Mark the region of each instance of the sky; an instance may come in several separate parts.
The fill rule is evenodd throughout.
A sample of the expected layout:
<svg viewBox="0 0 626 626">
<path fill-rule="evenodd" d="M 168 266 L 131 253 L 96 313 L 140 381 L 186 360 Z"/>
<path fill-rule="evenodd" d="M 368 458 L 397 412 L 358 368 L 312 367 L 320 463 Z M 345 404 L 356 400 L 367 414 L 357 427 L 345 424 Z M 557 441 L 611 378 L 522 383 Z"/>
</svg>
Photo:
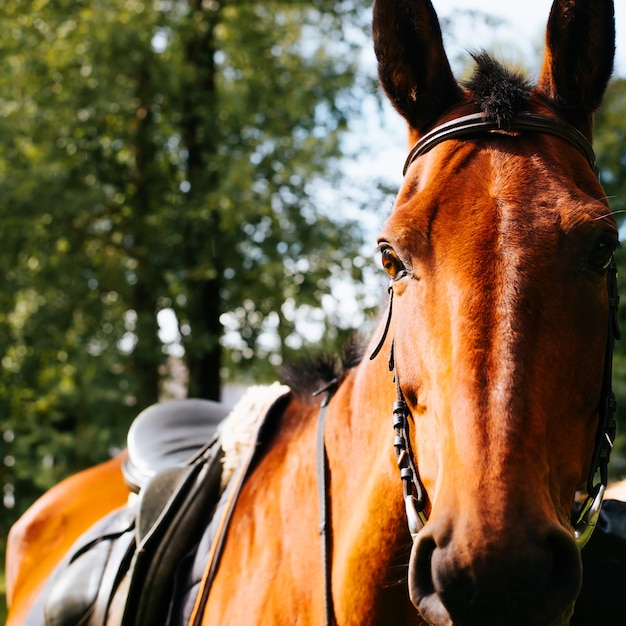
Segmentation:
<svg viewBox="0 0 626 626">
<path fill-rule="evenodd" d="M 509 23 L 497 29 L 496 35 L 500 41 L 509 42 L 525 51 L 533 50 L 532 46 L 542 41 L 552 0 L 432 0 L 439 17 L 448 17 L 460 10 L 476 10 L 495 17 L 503 18 Z M 615 7 L 617 38 L 617 58 L 616 69 L 621 75 L 626 74 L 626 0 L 614 0 Z M 481 40 L 485 33 L 484 29 L 477 29 L 473 32 L 469 28 L 463 35 L 463 39 L 467 39 L 466 48 L 471 49 L 481 48 L 485 44 Z"/>
</svg>

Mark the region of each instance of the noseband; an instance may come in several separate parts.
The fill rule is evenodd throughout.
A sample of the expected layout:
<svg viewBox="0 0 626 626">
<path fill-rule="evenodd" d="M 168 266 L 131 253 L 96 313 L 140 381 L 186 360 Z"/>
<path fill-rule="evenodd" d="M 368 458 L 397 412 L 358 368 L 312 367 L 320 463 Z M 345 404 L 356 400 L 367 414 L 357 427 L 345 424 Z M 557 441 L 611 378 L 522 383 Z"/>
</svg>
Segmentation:
<svg viewBox="0 0 626 626">
<path fill-rule="evenodd" d="M 574 507 L 571 520 L 577 545 L 582 549 L 589 539 L 597 523 L 608 478 L 608 463 L 616 432 L 615 410 L 616 402 L 612 387 L 612 368 L 614 343 L 620 336 L 617 313 L 619 300 L 617 289 L 617 268 L 613 259 L 607 271 L 607 281 L 609 312 L 607 340 L 598 426 L 590 471 L 586 483 L 586 496 L 582 504 Z M 596 158 L 592 146 L 585 136 L 573 127 L 555 119 L 531 113 L 519 113 L 505 127 L 479 113 L 466 116 L 441 124 L 420 138 L 409 152 L 403 171 L 404 175 L 413 162 L 442 142 L 453 139 L 462 139 L 494 132 L 539 133 L 555 136 L 567 142 L 581 152 L 597 176 Z M 403 486 L 403 492 L 409 530 L 414 539 L 427 521 L 425 510 L 427 502 L 426 492 L 420 480 L 409 437 L 409 410 L 403 394 L 395 365 L 394 346 L 392 342 L 389 370 L 393 371 L 397 394 L 397 399 L 393 406 L 394 446 Z M 382 335 L 370 358 L 375 358 L 382 348 L 390 326 L 393 300 L 393 283 L 390 281 L 387 317 Z M 599 472 L 599 482 L 594 482 Z"/>
</svg>

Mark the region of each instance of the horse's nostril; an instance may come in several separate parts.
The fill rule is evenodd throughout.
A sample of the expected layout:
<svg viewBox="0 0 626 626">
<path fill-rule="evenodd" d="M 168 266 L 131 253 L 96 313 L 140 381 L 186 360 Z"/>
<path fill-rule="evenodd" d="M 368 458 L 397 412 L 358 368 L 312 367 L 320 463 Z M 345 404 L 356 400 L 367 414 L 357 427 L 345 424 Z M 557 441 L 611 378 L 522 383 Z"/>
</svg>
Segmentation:
<svg viewBox="0 0 626 626">
<path fill-rule="evenodd" d="M 410 563 L 409 586 L 409 594 L 412 602 L 429 624 L 437 626 L 444 626 L 452 623 L 450 615 L 441 600 L 435 587 L 434 578 L 433 557 L 437 548 L 436 542 L 433 536 L 422 530 L 413 547 Z"/>
<path fill-rule="evenodd" d="M 560 529 L 555 529 L 548 534 L 546 541 L 546 549 L 551 556 L 552 564 L 549 581 L 551 588 L 546 590 L 546 594 L 554 604 L 560 603 L 565 604 L 574 602 L 579 593 L 582 582 L 582 565 L 580 551 L 576 543 L 569 534 Z"/>
<path fill-rule="evenodd" d="M 432 577 L 432 557 L 437 544 L 431 536 L 419 536 L 411 556 L 411 563 L 410 568 L 413 575 L 410 579 L 410 593 L 412 601 L 416 604 L 414 597 L 418 598 L 435 593 Z"/>
<path fill-rule="evenodd" d="M 580 588 L 582 571 L 579 551 L 573 538 L 560 528 L 549 528 L 540 539 L 529 537 L 515 546 L 507 545 L 501 546 L 487 536 L 478 542 L 461 541 L 459 529 L 455 528 L 455 537 L 448 541 L 437 542 L 439 526 L 435 523 L 425 529 L 414 545 L 410 562 L 409 589 L 411 600 L 428 622 L 436 626 L 459 624 L 466 626 L 493 626 L 503 624 L 510 626 L 525 626 L 529 624 L 567 623 Z"/>
</svg>

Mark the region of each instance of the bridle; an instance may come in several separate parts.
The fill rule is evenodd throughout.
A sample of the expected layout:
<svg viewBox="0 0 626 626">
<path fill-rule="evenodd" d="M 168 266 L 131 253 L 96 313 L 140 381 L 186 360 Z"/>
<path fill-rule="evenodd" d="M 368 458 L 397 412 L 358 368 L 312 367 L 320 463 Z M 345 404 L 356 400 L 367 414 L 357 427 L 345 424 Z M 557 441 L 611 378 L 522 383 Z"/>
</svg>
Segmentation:
<svg viewBox="0 0 626 626">
<path fill-rule="evenodd" d="M 615 339 L 619 339 L 617 273 L 616 263 L 613 258 L 606 272 L 609 312 L 607 339 L 598 425 L 593 455 L 582 504 L 575 506 L 571 518 L 577 544 L 581 550 L 591 536 L 597 523 L 608 478 L 608 464 L 616 432 L 615 412 L 616 406 L 615 396 L 612 390 L 612 365 Z M 498 132 L 526 133 L 531 132 L 551 135 L 566 141 L 581 152 L 597 176 L 597 170 L 595 153 L 590 143 L 584 135 L 572 126 L 551 117 L 529 113 L 518 113 L 508 124 L 500 124 L 479 112 L 443 123 L 421 137 L 410 150 L 403 169 L 404 176 L 414 161 L 444 141 L 467 138 Z M 409 428 L 411 414 L 403 394 L 395 362 L 394 343 L 392 339 L 388 368 L 393 374 L 397 396 L 393 406 L 394 449 L 403 486 L 403 496 L 409 530 L 414 540 L 421 529 L 427 522 L 426 507 L 428 497 L 420 479 L 417 465 L 412 449 Z M 324 441 L 324 430 L 326 411 L 337 382 L 333 381 L 317 393 L 326 392 L 320 411 L 318 426 L 318 486 L 320 505 L 320 531 L 324 563 L 326 622 L 327 626 L 335 623 L 330 574 L 330 538 L 328 524 L 328 462 Z M 389 283 L 386 319 L 381 336 L 369 359 L 374 359 L 381 351 L 390 329 L 393 307 L 393 281 Z M 599 480 L 595 482 L 598 472 Z"/>
<path fill-rule="evenodd" d="M 581 505 L 574 507 L 571 519 L 577 543 L 581 549 L 587 543 L 597 523 L 608 478 L 608 463 L 616 432 L 615 410 L 616 402 L 612 387 L 612 370 L 614 343 L 620 336 L 617 313 L 619 300 L 617 288 L 617 268 L 613 258 L 606 273 L 609 310 L 609 316 L 601 399 L 599 409 L 599 420 L 592 462 L 586 484 L 586 494 Z M 495 132 L 536 133 L 548 134 L 563 139 L 581 152 L 597 176 L 596 158 L 593 148 L 585 136 L 572 126 L 553 118 L 530 113 L 518 113 L 508 124 L 502 125 L 479 112 L 458 118 L 438 126 L 420 138 L 410 150 L 403 169 L 404 175 L 414 161 L 444 141 L 471 137 Z M 410 412 L 403 395 L 394 361 L 392 341 L 390 368 L 394 373 L 397 392 L 397 399 L 393 407 L 393 420 L 395 432 L 394 446 L 403 485 L 404 498 L 410 532 L 414 538 L 427 520 L 424 511 L 426 504 L 425 491 L 421 483 L 410 445 L 408 434 Z M 372 359 L 380 352 L 390 326 L 393 297 L 393 282 L 389 287 L 389 300 L 387 317 L 382 336 L 372 354 Z M 599 472 L 599 481 L 594 482 Z"/>
<path fill-rule="evenodd" d="M 585 488 L 584 497 L 581 503 L 574 506 L 571 517 L 575 538 L 580 550 L 588 542 L 597 524 L 604 495 L 608 481 L 608 466 L 610 455 L 616 435 L 616 402 L 612 387 L 612 365 L 615 340 L 620 338 L 618 315 L 617 267 L 613 258 L 606 273 L 608 295 L 609 315 L 601 398 L 599 406 L 599 419 L 592 461 Z M 427 495 L 420 479 L 412 449 L 409 428 L 410 411 L 403 394 L 395 362 L 394 343 L 392 339 L 389 362 L 389 371 L 393 373 L 397 396 L 393 406 L 394 449 L 403 486 L 403 497 L 409 530 L 414 541 L 427 520 L 425 510 L 427 503 Z M 390 326 L 393 307 L 393 283 L 391 280 L 388 288 L 389 296 L 386 320 L 381 338 L 369 358 L 374 359 L 382 349 Z M 599 472 L 599 481 L 595 484 L 595 477 Z"/>
<path fill-rule="evenodd" d="M 608 466 L 610 455 L 616 435 L 616 401 L 612 386 L 612 377 L 613 355 L 615 341 L 621 337 L 618 319 L 619 299 L 617 281 L 617 270 L 616 261 L 612 259 L 606 274 L 608 296 L 609 314 L 607 340 L 601 398 L 599 409 L 599 420 L 592 462 L 586 485 L 587 496 L 583 503 L 572 512 L 572 522 L 577 542 L 581 550 L 590 538 L 597 523 L 604 494 L 608 481 Z M 599 472 L 599 482 L 594 484 L 595 476 Z"/>
<path fill-rule="evenodd" d="M 494 132 L 514 132 L 518 133 L 533 132 L 552 135 L 561 138 L 575 147 L 585 156 L 594 172 L 597 174 L 596 157 L 593 149 L 590 143 L 582 133 L 572 126 L 553 118 L 527 112 L 517 113 L 509 123 L 505 124 L 500 123 L 481 113 L 470 114 L 439 125 L 421 137 L 410 150 L 403 169 L 404 176 L 411 164 L 420 156 L 426 153 L 439 144 L 447 140 L 464 138 Z"/>
</svg>

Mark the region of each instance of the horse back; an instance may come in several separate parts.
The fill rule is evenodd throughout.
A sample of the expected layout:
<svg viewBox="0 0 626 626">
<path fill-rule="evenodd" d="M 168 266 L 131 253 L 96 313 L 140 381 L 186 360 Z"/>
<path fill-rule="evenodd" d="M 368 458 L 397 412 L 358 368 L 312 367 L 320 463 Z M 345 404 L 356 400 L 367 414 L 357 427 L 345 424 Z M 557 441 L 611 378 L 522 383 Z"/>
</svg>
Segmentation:
<svg viewBox="0 0 626 626">
<path fill-rule="evenodd" d="M 18 626 L 23 623 L 30 607 L 37 597 L 47 579 L 77 538 L 97 521 L 113 510 L 122 506 L 127 502 L 129 491 L 124 481 L 121 466 L 127 453 L 123 453 L 95 467 L 85 470 L 66 479 L 41 496 L 12 527 L 8 536 L 6 561 L 7 565 L 6 579 L 9 614 L 6 626 Z"/>
</svg>

